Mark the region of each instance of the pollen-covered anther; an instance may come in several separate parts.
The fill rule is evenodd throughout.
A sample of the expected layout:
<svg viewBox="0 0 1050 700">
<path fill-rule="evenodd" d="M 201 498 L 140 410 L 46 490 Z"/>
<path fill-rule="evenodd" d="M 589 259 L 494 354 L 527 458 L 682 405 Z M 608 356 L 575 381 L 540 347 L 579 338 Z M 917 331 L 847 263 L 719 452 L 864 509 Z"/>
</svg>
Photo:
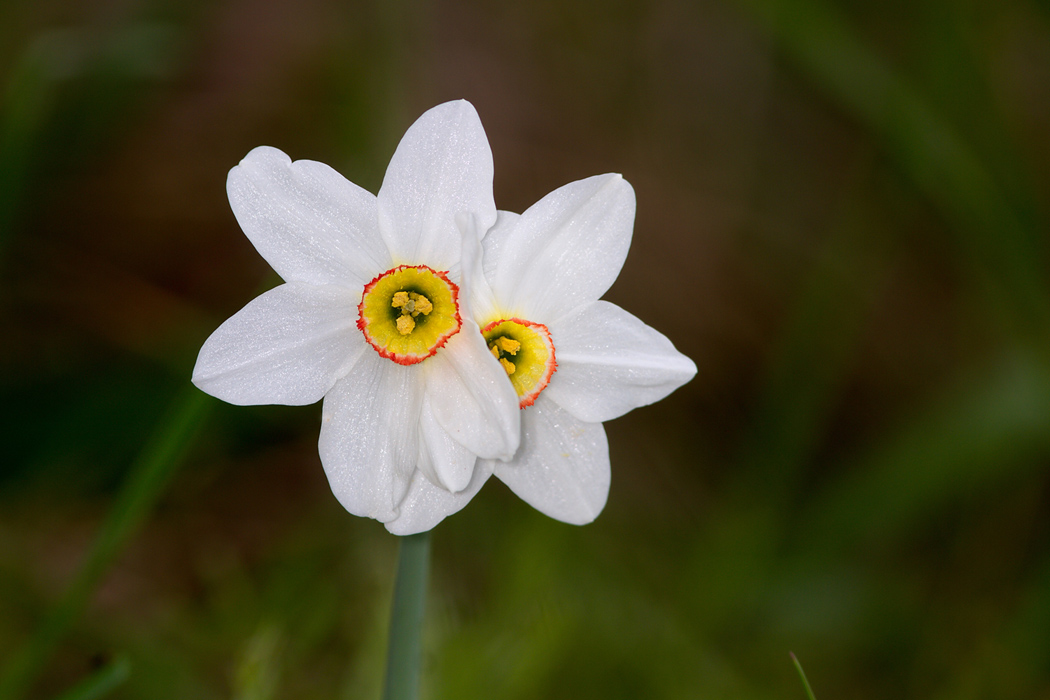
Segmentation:
<svg viewBox="0 0 1050 700">
<path fill-rule="evenodd" d="M 410 310 L 413 316 L 417 316 L 421 313 L 424 315 L 429 315 L 433 309 L 433 306 L 429 300 L 424 296 L 413 292 L 414 293 L 410 293 L 410 300 L 408 306 L 412 307 Z"/>
<path fill-rule="evenodd" d="M 458 308 L 458 287 L 443 273 L 421 265 L 417 266 L 400 266 L 378 276 L 365 287 L 359 307 L 358 326 L 370 344 L 382 356 L 404 365 L 415 364 L 431 356 L 453 335 L 459 331 L 461 324 Z"/>
<path fill-rule="evenodd" d="M 401 335 L 408 335 L 413 331 L 416 325 L 414 321 L 410 315 L 402 315 L 397 318 L 395 323 L 398 331 Z"/>
<path fill-rule="evenodd" d="M 548 384 L 557 366 L 555 359 L 554 346 L 547 328 L 542 324 L 515 318 L 497 320 L 488 324 L 481 331 L 491 352 L 505 370 L 519 397 L 519 404 L 522 409 L 531 405 Z"/>
<path fill-rule="evenodd" d="M 498 347 L 500 351 L 514 355 L 515 355 L 521 346 L 521 343 L 511 338 L 503 336 L 496 340 L 494 344 Z"/>
</svg>

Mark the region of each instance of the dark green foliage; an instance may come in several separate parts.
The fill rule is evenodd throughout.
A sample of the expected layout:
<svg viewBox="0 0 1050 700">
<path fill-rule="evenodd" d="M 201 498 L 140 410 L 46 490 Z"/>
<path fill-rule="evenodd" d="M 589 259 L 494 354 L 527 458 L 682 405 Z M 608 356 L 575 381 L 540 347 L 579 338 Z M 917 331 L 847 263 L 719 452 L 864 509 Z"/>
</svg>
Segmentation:
<svg viewBox="0 0 1050 700">
<path fill-rule="evenodd" d="M 40 666 L 27 697 L 198 698 L 379 698 L 397 542 L 376 523 L 347 516 L 329 492 L 316 452 L 318 408 L 218 406 L 188 445 L 165 442 L 189 431 L 185 409 L 194 351 L 218 323 L 275 280 L 238 230 L 224 198 L 225 173 L 252 147 L 266 142 L 296 157 L 325 161 L 374 192 L 399 134 L 426 108 L 452 97 L 473 100 L 493 144 L 498 206 L 519 211 L 566 181 L 617 170 L 636 188 L 639 212 L 631 255 L 608 298 L 664 332 L 699 365 L 698 378 L 663 402 L 608 423 L 614 479 L 608 508 L 583 529 L 544 519 L 494 480 L 467 508 L 435 529 L 424 645 L 424 698 L 803 698 L 788 652 L 798 653 L 819 698 L 1032 698 L 1050 694 L 1050 286 L 1046 241 L 1050 178 L 1050 21 L 1046 2 L 779 0 L 374 3 L 317 3 L 35 4 L 0 11 L 0 308 L 4 457 L 0 461 L 0 681 L 29 648 Z M 160 460 L 153 507 L 120 511 L 151 456 Z M 82 568 L 93 550 L 106 561 Z"/>
</svg>

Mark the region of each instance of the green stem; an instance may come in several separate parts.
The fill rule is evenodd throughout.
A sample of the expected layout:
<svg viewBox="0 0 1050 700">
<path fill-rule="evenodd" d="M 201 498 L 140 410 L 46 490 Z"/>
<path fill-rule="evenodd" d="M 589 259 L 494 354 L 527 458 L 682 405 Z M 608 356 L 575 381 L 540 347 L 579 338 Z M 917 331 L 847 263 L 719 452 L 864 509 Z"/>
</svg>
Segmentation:
<svg viewBox="0 0 1050 700">
<path fill-rule="evenodd" d="M 401 538 L 397 578 L 395 584 L 390 622 L 388 655 L 383 700 L 414 700 L 418 697 L 421 661 L 421 635 L 430 556 L 430 531 Z"/>
<path fill-rule="evenodd" d="M 63 597 L 29 639 L 7 662 L 0 672 L 0 699 L 13 700 L 23 697 L 31 687 L 59 642 L 84 609 L 101 579 L 125 544 L 152 508 L 184 454 L 209 404 L 205 394 L 190 388 L 178 398 L 158 431 L 136 460 L 86 559 L 77 572 L 74 580 Z"/>
</svg>

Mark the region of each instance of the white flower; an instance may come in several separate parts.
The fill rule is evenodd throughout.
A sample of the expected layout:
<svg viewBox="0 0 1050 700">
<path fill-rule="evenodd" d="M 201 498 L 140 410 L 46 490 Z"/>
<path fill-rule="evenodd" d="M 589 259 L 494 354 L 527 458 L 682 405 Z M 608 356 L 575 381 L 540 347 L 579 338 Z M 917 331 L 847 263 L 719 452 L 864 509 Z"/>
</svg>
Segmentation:
<svg viewBox="0 0 1050 700">
<path fill-rule="evenodd" d="M 302 160 L 293 163 L 281 150 L 257 147 L 228 175 L 227 190 L 233 211 L 245 234 L 285 283 L 259 296 L 217 329 L 201 348 L 192 381 L 205 391 L 232 404 L 309 404 L 325 398 L 318 451 L 334 494 L 349 512 L 378 519 L 397 535 L 425 531 L 465 504 L 488 475 L 475 470 L 476 455 L 495 459 L 513 456 L 519 440 L 518 399 L 466 308 L 469 285 L 460 263 L 462 239 L 455 217 L 466 213 L 487 229 L 497 218 L 492 192 L 493 165 L 488 142 L 473 106 L 462 101 L 443 104 L 425 113 L 406 133 L 392 158 L 377 197 L 361 189 L 324 164 Z"/>
<path fill-rule="evenodd" d="M 521 445 L 510 463 L 480 458 L 478 468 L 483 475 L 492 472 L 529 504 L 553 518 L 578 525 L 592 521 L 605 506 L 610 480 L 608 446 L 602 422 L 661 399 L 696 375 L 695 363 L 677 351 L 666 337 L 615 305 L 599 299 L 619 274 L 630 245 L 635 209 L 634 189 L 618 175 L 610 174 L 577 181 L 552 192 L 520 215 L 500 211 L 496 225 L 483 238 L 483 263 L 465 244 L 463 266 L 484 267 L 472 289 L 471 308 L 493 354 L 500 360 L 519 396 L 522 409 Z M 468 234 L 464 241 L 475 240 L 484 229 L 479 220 L 459 219 Z M 689 300 L 672 300 L 688 310 Z"/>
</svg>

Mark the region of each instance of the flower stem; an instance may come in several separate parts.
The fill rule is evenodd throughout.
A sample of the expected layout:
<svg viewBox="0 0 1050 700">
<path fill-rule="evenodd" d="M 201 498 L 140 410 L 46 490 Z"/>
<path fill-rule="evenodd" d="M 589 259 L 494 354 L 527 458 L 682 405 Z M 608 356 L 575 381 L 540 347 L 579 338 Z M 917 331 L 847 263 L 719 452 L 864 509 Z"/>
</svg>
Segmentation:
<svg viewBox="0 0 1050 700">
<path fill-rule="evenodd" d="M 388 655 L 383 700 L 414 700 L 418 697 L 421 661 L 421 635 L 430 556 L 430 531 L 401 537 L 397 578 L 395 584 L 390 621 Z"/>
</svg>

